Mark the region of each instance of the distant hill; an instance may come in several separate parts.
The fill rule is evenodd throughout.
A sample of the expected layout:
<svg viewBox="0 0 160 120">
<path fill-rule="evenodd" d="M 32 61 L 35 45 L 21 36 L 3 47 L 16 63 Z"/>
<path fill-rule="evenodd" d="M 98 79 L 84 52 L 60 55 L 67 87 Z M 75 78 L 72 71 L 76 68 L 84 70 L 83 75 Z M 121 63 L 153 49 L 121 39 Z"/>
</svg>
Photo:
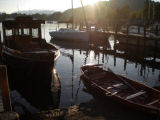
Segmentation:
<svg viewBox="0 0 160 120">
<path fill-rule="evenodd" d="M 39 14 L 52 14 L 57 11 L 51 10 L 39 10 L 33 9 L 35 10 L 23 10 L 15 13 L 27 14 L 27 15 L 31 14 L 30 15 L 38 13 Z"/>
<path fill-rule="evenodd" d="M 144 7 L 144 4 L 145 0 L 110 0 L 110 5 L 115 8 L 119 8 L 124 6 L 129 5 L 132 9 L 137 10 Z"/>
</svg>

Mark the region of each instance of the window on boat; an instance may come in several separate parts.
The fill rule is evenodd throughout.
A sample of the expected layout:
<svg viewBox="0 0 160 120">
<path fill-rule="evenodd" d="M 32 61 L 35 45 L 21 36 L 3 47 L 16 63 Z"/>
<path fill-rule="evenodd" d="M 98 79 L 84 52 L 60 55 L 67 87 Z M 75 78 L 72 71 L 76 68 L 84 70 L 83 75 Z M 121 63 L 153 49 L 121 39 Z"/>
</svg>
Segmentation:
<svg viewBox="0 0 160 120">
<path fill-rule="evenodd" d="M 24 28 L 24 35 L 29 35 L 29 28 Z"/>
<path fill-rule="evenodd" d="M 7 29 L 6 32 L 6 36 L 12 36 L 12 29 Z"/>
<path fill-rule="evenodd" d="M 36 38 L 38 38 L 38 28 L 32 28 L 32 36 Z"/>
<path fill-rule="evenodd" d="M 13 35 L 18 35 L 19 30 L 17 29 L 13 29 Z"/>
</svg>

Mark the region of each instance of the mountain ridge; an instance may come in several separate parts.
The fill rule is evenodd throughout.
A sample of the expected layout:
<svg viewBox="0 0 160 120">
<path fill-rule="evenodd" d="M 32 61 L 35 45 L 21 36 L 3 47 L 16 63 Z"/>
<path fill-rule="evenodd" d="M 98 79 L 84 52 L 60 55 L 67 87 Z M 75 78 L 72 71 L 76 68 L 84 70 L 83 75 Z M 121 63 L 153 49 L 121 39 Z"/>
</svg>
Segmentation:
<svg viewBox="0 0 160 120">
<path fill-rule="evenodd" d="M 53 10 L 44 10 L 34 9 L 32 10 L 23 10 L 15 12 L 15 13 L 19 13 L 28 15 L 37 14 L 49 14 L 47 15 L 55 13 L 57 11 Z"/>
</svg>

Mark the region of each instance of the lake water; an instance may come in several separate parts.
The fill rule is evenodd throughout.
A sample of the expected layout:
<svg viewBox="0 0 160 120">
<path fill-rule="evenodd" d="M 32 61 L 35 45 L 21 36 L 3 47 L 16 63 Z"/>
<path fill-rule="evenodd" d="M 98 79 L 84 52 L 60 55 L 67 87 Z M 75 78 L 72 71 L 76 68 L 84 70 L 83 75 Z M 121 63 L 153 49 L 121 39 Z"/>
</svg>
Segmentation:
<svg viewBox="0 0 160 120">
<path fill-rule="evenodd" d="M 86 45 L 80 44 L 71 43 L 65 42 L 58 42 L 53 40 L 52 43 L 56 44 L 60 49 L 61 53 L 61 54 L 59 58 L 56 63 L 55 67 L 61 79 L 61 87 L 62 85 L 61 92 L 61 96 L 60 107 L 64 107 L 75 104 L 87 101 L 91 99 L 92 97 L 84 92 L 82 89 L 83 89 L 83 82 L 82 84 L 79 77 L 81 73 L 80 68 L 80 67 L 85 64 L 103 64 L 104 69 L 111 68 L 115 73 L 126 76 L 131 79 L 136 80 L 145 84 L 151 87 L 156 87 L 160 86 L 160 70 L 144 65 L 134 62 L 117 57 L 113 55 L 105 54 L 98 52 L 93 51 L 95 50 L 89 50 Z M 50 30 L 55 29 L 56 25 L 55 26 L 51 24 L 46 24 L 45 27 L 45 37 L 48 42 L 50 42 L 51 38 L 49 34 Z M 73 60 L 69 57 L 73 55 Z M 109 41 L 112 42 L 113 44 L 113 41 Z"/>
<path fill-rule="evenodd" d="M 92 96 L 87 93 L 83 91 L 84 86 L 82 82 L 80 80 L 81 71 L 80 70 L 81 66 L 85 64 L 103 64 L 103 68 L 105 69 L 109 68 L 115 72 L 115 73 L 126 76 L 131 79 L 141 82 L 151 87 L 159 87 L 160 85 L 160 70 L 155 68 L 150 67 L 144 64 L 142 64 L 125 59 L 118 57 L 113 56 L 115 55 L 105 54 L 91 50 L 84 44 L 79 44 L 77 45 L 76 43 L 72 44 L 65 42 L 58 42 L 53 40 L 52 43 L 56 44 L 60 49 L 61 53 L 61 54 L 57 61 L 56 60 L 55 68 L 57 71 L 61 84 L 61 92 L 59 98 L 58 97 L 59 103 L 59 107 L 66 107 L 84 102 L 86 102 L 92 99 L 93 99 Z M 42 37 L 46 39 L 48 43 L 49 42 L 51 41 L 51 36 L 50 38 L 49 32 L 54 30 L 58 27 L 57 24 L 44 24 L 46 25 L 42 25 Z M 44 98 L 50 99 L 49 97 L 46 97 L 50 89 L 46 89 L 45 91 L 41 90 L 40 91 L 45 93 L 38 93 L 38 89 L 35 94 L 41 94 L 39 98 L 39 104 L 43 103 Z M 26 90 L 25 93 L 21 92 L 23 97 L 27 99 L 33 95 L 32 90 Z M 37 87 L 39 82 L 35 82 L 38 84 L 32 84 L 32 88 L 42 89 L 40 88 L 42 87 Z M 51 102 L 46 101 L 46 106 L 51 106 L 52 102 Z M 34 102 L 30 100 L 30 104 L 31 102 L 34 107 Z M 65 27 L 64 23 L 59 27 Z M 110 42 L 113 43 L 113 39 L 110 39 Z M 35 79 L 33 80 L 39 81 L 39 78 Z M 51 101 L 55 101 L 51 97 Z M 28 94 L 27 91 L 31 91 Z M 29 86 L 25 88 L 28 89 Z M 45 79 L 47 78 L 42 78 Z M 54 93 L 49 93 L 52 94 Z"/>
</svg>

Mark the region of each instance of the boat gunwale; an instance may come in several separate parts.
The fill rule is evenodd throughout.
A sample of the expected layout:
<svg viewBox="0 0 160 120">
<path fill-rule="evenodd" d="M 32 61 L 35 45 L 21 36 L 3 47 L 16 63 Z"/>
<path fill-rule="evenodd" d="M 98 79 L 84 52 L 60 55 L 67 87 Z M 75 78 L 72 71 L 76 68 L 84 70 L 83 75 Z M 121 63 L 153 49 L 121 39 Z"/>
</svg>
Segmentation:
<svg viewBox="0 0 160 120">
<path fill-rule="evenodd" d="M 53 61 L 53 59 L 52 60 L 43 60 L 39 59 L 27 58 L 20 55 L 25 54 L 25 52 L 22 52 L 18 50 L 13 49 L 3 45 L 2 52 L 2 54 L 6 54 L 13 57 L 20 59 L 34 61 L 44 62 Z M 56 46 L 52 44 L 50 44 L 50 45 L 54 46 L 56 50 L 48 51 L 48 53 L 52 53 L 51 52 L 55 55 L 57 56 L 54 58 L 55 61 L 60 55 L 60 52 L 57 46 Z M 31 53 L 32 54 L 42 54 L 40 53 L 33 53 L 35 52 Z M 46 43 L 48 44 L 50 43 Z"/>
</svg>

